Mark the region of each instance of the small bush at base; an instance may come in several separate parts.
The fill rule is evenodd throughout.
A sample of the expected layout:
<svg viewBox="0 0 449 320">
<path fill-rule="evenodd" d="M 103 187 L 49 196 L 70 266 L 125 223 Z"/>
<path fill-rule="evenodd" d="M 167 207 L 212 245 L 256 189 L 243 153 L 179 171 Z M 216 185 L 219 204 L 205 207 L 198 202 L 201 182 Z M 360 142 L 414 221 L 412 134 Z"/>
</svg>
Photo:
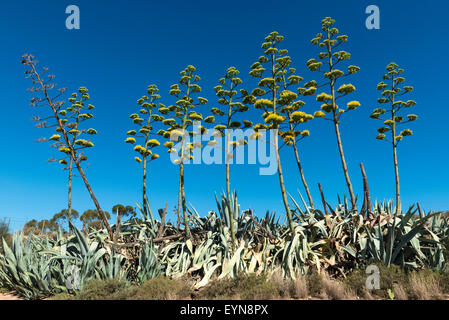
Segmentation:
<svg viewBox="0 0 449 320">
<path fill-rule="evenodd" d="M 187 283 L 181 280 L 174 280 L 163 277 L 159 277 L 146 281 L 141 287 L 129 289 L 127 300 L 179 300 L 186 299 L 191 297 L 191 290 Z"/>
<path fill-rule="evenodd" d="M 76 297 L 76 299 L 81 300 L 115 300 L 119 298 L 118 295 L 120 292 L 125 290 L 126 286 L 126 282 L 116 279 L 112 279 L 100 280 L 96 279 L 94 280 L 90 280 Z"/>
<path fill-rule="evenodd" d="M 313 296 L 317 296 L 321 294 L 323 287 L 323 281 L 322 276 L 321 276 L 317 273 L 314 272 L 306 276 L 307 281 L 307 285 L 309 294 Z"/>
<path fill-rule="evenodd" d="M 264 300 L 275 299 L 279 297 L 278 289 L 275 283 L 268 281 L 266 276 L 258 276 L 254 274 L 246 275 L 239 276 L 233 279 L 225 279 L 213 281 L 199 292 L 197 296 L 200 299 L 215 299 L 219 300 L 224 299 L 233 299 L 256 300 Z"/>
<path fill-rule="evenodd" d="M 444 298 L 449 282 L 449 274 L 427 270 L 407 273 L 403 270 L 395 266 L 388 268 L 380 266 L 380 280 L 381 288 L 377 290 L 367 290 L 366 283 L 367 276 L 364 269 L 356 270 L 345 279 L 334 279 L 325 274 L 312 273 L 305 276 L 297 275 L 296 280 L 284 278 L 281 272 L 274 272 L 269 279 L 264 275 L 240 275 L 233 279 L 212 280 L 207 286 L 195 292 L 191 286 L 185 280 L 176 280 L 160 277 L 149 280 L 140 286 L 127 287 L 125 282 L 114 279 L 89 281 L 78 295 L 63 293 L 54 296 L 51 300 L 181 300 L 185 299 L 230 300 L 236 299 L 253 300 L 286 299 L 306 299 L 310 297 L 335 300 L 342 299 L 390 299 L 401 300 L 414 299 L 423 300 Z"/>
<path fill-rule="evenodd" d="M 409 280 L 409 294 L 410 298 L 419 300 L 423 300 L 440 299 L 442 296 L 439 283 L 438 274 L 434 272 L 424 271 L 419 272 L 414 272 L 410 275 Z"/>
<path fill-rule="evenodd" d="M 259 276 L 252 274 L 240 280 L 239 286 L 239 290 L 241 299 L 248 300 L 265 300 L 278 298 L 278 291 L 274 283 L 266 280 L 268 279 L 264 276 Z"/>
<path fill-rule="evenodd" d="M 406 290 L 407 289 L 403 287 L 403 285 L 394 283 L 396 284 L 393 284 L 393 291 L 395 299 L 396 300 L 408 300 L 408 295 Z"/>
<path fill-rule="evenodd" d="M 299 299 L 304 299 L 308 297 L 308 288 L 306 278 L 301 274 L 296 275 L 296 279 L 288 279 L 283 277 L 281 270 L 277 270 L 270 276 L 270 282 L 274 284 L 278 291 L 279 296 L 286 299 L 290 298 Z"/>
<path fill-rule="evenodd" d="M 345 291 L 345 288 L 344 284 L 340 281 L 335 279 L 330 278 L 329 274 L 324 274 L 322 277 L 322 283 L 323 291 L 322 293 L 324 297 L 329 299 L 332 300 L 340 300 L 349 299 L 350 296 L 346 291 L 347 290 L 351 290 L 347 288 Z"/>
<path fill-rule="evenodd" d="M 407 272 L 398 266 L 394 265 L 387 267 L 383 265 L 378 264 L 379 269 L 380 273 L 380 289 L 369 290 L 369 293 L 372 298 L 379 297 L 385 299 L 389 299 L 388 293 L 388 289 L 393 290 L 394 284 L 400 284 L 404 289 L 407 285 Z M 365 297 L 367 292 L 366 281 L 368 276 L 365 269 L 357 269 L 347 277 L 345 281 L 345 285 L 358 296 Z"/>
<path fill-rule="evenodd" d="M 51 300 L 76 300 L 76 296 L 68 293 L 59 293 L 52 297 L 51 296 Z"/>
</svg>

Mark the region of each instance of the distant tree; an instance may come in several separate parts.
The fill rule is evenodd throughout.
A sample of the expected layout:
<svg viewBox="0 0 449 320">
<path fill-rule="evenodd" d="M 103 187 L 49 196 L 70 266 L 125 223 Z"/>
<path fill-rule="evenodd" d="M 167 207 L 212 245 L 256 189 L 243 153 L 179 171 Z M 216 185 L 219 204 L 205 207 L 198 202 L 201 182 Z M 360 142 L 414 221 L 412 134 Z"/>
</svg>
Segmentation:
<svg viewBox="0 0 449 320">
<path fill-rule="evenodd" d="M 116 204 L 118 205 L 114 205 L 112 209 L 112 212 L 117 215 L 117 214 L 123 217 L 135 217 L 136 215 L 136 213 L 133 207 L 131 206 L 125 206 L 121 204 Z"/>
<path fill-rule="evenodd" d="M 142 166 L 142 191 L 143 209 L 145 213 L 151 213 L 148 202 L 147 193 L 147 168 L 149 161 L 157 160 L 160 156 L 152 151 L 161 144 L 154 136 L 158 135 L 154 131 L 154 123 L 163 120 L 163 116 L 156 113 L 157 108 L 163 107 L 165 106 L 156 101 L 160 99 L 159 90 L 156 85 L 149 85 L 147 91 L 149 96 L 145 95 L 138 100 L 137 103 L 141 108 L 139 112 L 141 114 L 134 113 L 130 115 L 130 117 L 134 123 L 139 127 L 139 131 L 131 130 L 127 132 L 128 137 L 125 141 L 126 143 L 135 144 L 137 138 L 142 140 L 142 145 L 139 144 L 134 147 L 134 150 L 141 156 L 134 159 Z"/>
<path fill-rule="evenodd" d="M 312 44 L 317 45 L 324 50 L 318 54 L 320 62 L 315 59 L 310 59 L 306 65 L 312 71 L 321 72 L 324 78 L 324 82 L 320 84 L 313 80 L 307 83 L 303 89 L 303 93 L 309 93 L 314 94 L 318 87 L 328 87 L 328 93 L 323 92 L 316 96 L 316 100 L 323 103 L 320 111 L 317 111 L 314 116 L 324 118 L 332 122 L 334 127 L 343 170 L 353 209 L 357 208 L 355 196 L 349 174 L 345 157 L 339 128 L 342 115 L 349 111 L 357 109 L 361 104 L 357 101 L 352 101 L 348 102 L 345 110 L 341 105 L 337 105 L 338 101 L 356 90 L 354 85 L 350 84 L 343 84 L 338 88 L 337 83 L 338 81 L 358 72 L 360 68 L 353 65 L 349 65 L 346 72 L 337 68 L 345 61 L 349 60 L 351 56 L 349 52 L 335 50 L 347 41 L 348 36 L 340 34 L 339 30 L 334 27 L 335 20 L 329 17 L 322 20 L 322 33 L 318 33 L 315 38 L 311 40 Z M 331 114 L 329 118 L 325 118 L 327 114 Z"/>
<path fill-rule="evenodd" d="M 206 133 L 206 128 L 200 125 L 196 127 L 194 122 L 203 120 L 203 116 L 198 112 L 194 110 L 197 106 L 206 104 L 208 100 L 201 97 L 195 97 L 195 95 L 201 92 L 201 88 L 198 84 L 200 78 L 196 73 L 196 68 L 190 65 L 180 72 L 181 77 L 179 83 L 175 84 L 170 87 L 170 94 L 178 99 L 174 105 L 159 108 L 159 112 L 171 116 L 162 122 L 169 127 L 166 131 L 162 130 L 159 132 L 167 138 L 171 139 L 163 145 L 168 148 L 168 153 L 176 153 L 178 157 L 175 162 L 180 167 L 179 176 L 178 207 L 177 211 L 178 219 L 178 228 L 179 228 L 181 217 L 181 206 L 182 208 L 183 218 L 187 237 L 191 236 L 190 229 L 188 223 L 184 181 L 184 165 L 186 161 L 193 160 L 193 149 L 202 147 L 201 143 L 188 142 L 186 137 L 192 137 Z M 178 151 L 174 147 L 174 142 L 181 144 Z"/>
<path fill-rule="evenodd" d="M 83 229 L 87 228 L 91 228 L 96 230 L 100 230 L 104 227 L 103 222 L 103 220 L 101 214 L 99 214 L 98 210 L 94 209 L 89 209 L 84 212 L 80 217 L 80 219 L 83 223 Z M 107 211 L 103 211 L 104 214 L 107 219 L 110 219 L 110 215 Z"/>
<path fill-rule="evenodd" d="M 93 147 L 94 144 L 91 141 L 80 138 L 83 133 L 90 135 L 97 133 L 95 129 L 80 130 L 76 124 L 77 120 L 82 121 L 93 118 L 93 115 L 87 111 L 93 108 L 92 104 L 86 106 L 85 101 L 90 99 L 88 91 L 85 87 L 81 87 L 75 95 L 68 101 L 72 102 L 72 106 L 65 109 L 62 108 L 65 102 L 56 100 L 64 94 L 65 89 L 58 89 L 57 95 L 51 96 L 51 90 L 55 88 L 54 75 L 46 75 L 48 68 L 43 68 L 42 72 L 37 70 L 37 62 L 32 55 L 27 54 L 22 57 L 22 62 L 26 68 L 26 78 L 30 79 L 34 86 L 28 90 L 31 92 L 42 92 L 41 96 L 31 98 L 31 106 L 36 107 L 45 107 L 50 109 L 50 115 L 43 118 L 37 116 L 33 119 L 39 123 L 35 127 L 44 128 L 56 127 L 56 133 L 49 140 L 55 141 L 60 152 L 69 157 L 75 164 L 97 210 L 108 232 L 110 238 L 113 239 L 112 231 L 106 217 L 101 209 L 100 205 L 92 190 L 80 162 L 88 159 L 82 154 L 82 150 Z M 62 163 L 68 161 L 61 159 Z"/>
<path fill-rule="evenodd" d="M 79 214 L 76 210 L 70 209 L 62 209 L 62 210 L 54 215 L 50 221 L 54 223 L 60 227 L 65 233 L 66 230 L 62 227 L 65 222 L 69 223 L 70 222 L 74 223 L 73 222 L 74 219 L 78 219 L 79 215 Z M 67 228 L 68 231 L 71 228 Z"/>
<path fill-rule="evenodd" d="M 377 139 L 389 142 L 392 146 L 396 193 L 396 212 L 398 215 L 401 211 L 401 204 L 397 147 L 404 137 L 411 136 L 414 132 L 407 128 L 400 129 L 403 125 L 417 120 L 418 116 L 414 114 L 408 114 L 404 120 L 403 112 L 404 112 L 417 104 L 414 100 L 402 101 L 401 97 L 413 91 L 413 87 L 409 86 L 404 86 L 405 78 L 400 75 L 405 71 L 395 63 L 391 63 L 386 66 L 387 73 L 383 77 L 383 81 L 377 85 L 377 90 L 382 91 L 382 97 L 377 100 L 380 104 L 388 106 L 387 108 L 376 108 L 369 117 L 383 121 L 383 126 L 378 129 Z M 390 135 L 390 139 L 385 138 L 388 131 Z"/>
<path fill-rule="evenodd" d="M 50 233 L 56 232 L 58 229 L 58 225 L 53 221 L 44 219 L 39 221 L 35 219 L 29 221 L 25 224 L 23 228 L 23 232 L 25 235 L 34 234 L 36 235 Z"/>
<path fill-rule="evenodd" d="M 37 230 L 37 225 L 38 221 L 36 219 L 32 219 L 32 220 L 26 222 L 22 230 L 25 235 L 30 234 L 30 233 L 34 234 L 38 233 Z"/>
<path fill-rule="evenodd" d="M 10 233 L 9 221 L 8 223 L 5 218 L 4 220 L 0 220 L 0 253 L 3 253 L 3 239 L 9 247 L 11 246 L 12 236 Z"/>
</svg>

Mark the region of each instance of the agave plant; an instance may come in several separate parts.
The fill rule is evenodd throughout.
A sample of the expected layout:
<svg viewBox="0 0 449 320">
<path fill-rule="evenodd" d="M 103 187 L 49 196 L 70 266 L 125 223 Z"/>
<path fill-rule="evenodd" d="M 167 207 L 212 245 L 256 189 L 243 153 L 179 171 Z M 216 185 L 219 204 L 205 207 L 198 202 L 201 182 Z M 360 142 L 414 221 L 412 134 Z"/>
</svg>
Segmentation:
<svg viewBox="0 0 449 320">
<path fill-rule="evenodd" d="M 223 195 L 220 203 L 217 198 L 218 212 L 211 211 L 203 218 L 192 205 L 188 211 L 192 237 L 185 239 L 185 234 L 169 223 L 159 221 L 142 211 L 142 218 L 127 219 L 119 228 L 112 226 L 121 236 L 115 237 L 130 245 L 126 246 L 110 241 L 106 229 L 95 230 L 85 235 L 72 225 L 73 235 L 64 235 L 60 232 L 51 237 L 25 236 L 19 232 L 14 235 L 11 248 L 3 241 L 5 253 L 0 256 L 0 282 L 27 299 L 37 299 L 61 292 L 75 292 L 92 279 L 120 278 L 130 283 L 141 284 L 150 279 L 162 275 L 172 278 L 188 276 L 196 281 L 195 288 L 206 286 L 212 277 L 232 278 L 240 274 L 268 274 L 280 269 L 284 277 L 294 278 L 313 269 L 319 272 L 324 271 L 344 276 L 353 268 L 373 263 L 381 263 L 387 266 L 394 264 L 411 269 L 431 268 L 443 271 L 446 267 L 449 231 L 447 218 L 440 213 L 417 214 L 416 209 L 410 208 L 405 215 L 397 215 L 393 202 L 375 203 L 368 217 L 354 211 L 346 200 L 335 207 L 328 206 L 329 213 L 324 213 L 307 205 L 301 195 L 302 207 L 291 197 L 293 204 L 292 211 L 296 226 L 292 237 L 288 223 L 280 223 L 280 216 L 268 212 L 262 217 L 255 217 L 250 209 L 241 211 L 235 194 L 230 200 Z M 237 245 L 233 246 L 227 210 L 233 206 Z M 78 285 L 74 288 L 68 286 L 67 278 L 72 276 L 76 267 Z"/>
</svg>

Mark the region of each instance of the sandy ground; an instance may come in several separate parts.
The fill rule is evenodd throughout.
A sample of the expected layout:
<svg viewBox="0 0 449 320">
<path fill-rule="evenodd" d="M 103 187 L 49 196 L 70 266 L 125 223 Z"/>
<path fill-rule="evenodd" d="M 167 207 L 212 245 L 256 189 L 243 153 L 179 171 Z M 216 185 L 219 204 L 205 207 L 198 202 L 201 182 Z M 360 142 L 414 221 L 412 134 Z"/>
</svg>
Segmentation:
<svg viewBox="0 0 449 320">
<path fill-rule="evenodd" d="M 21 298 L 17 297 L 14 293 L 10 293 L 6 294 L 0 293 L 0 300 L 7 300 L 11 301 L 16 300 L 24 300 Z M 321 298 L 314 297 L 310 297 L 307 299 L 299 299 L 302 300 L 324 300 Z M 449 295 L 444 295 L 444 299 L 443 297 L 442 300 L 449 300 Z M 46 300 L 48 299 L 43 299 Z"/>
<path fill-rule="evenodd" d="M 24 300 L 20 298 L 19 298 L 11 293 L 7 294 L 0 293 L 0 300 Z"/>
</svg>

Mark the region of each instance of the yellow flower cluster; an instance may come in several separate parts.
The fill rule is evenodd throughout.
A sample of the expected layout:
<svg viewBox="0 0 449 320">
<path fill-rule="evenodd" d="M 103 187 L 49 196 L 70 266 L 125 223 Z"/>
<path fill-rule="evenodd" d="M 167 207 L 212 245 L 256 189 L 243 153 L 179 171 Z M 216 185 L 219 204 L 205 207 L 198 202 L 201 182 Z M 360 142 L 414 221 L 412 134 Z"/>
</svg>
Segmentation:
<svg viewBox="0 0 449 320">
<path fill-rule="evenodd" d="M 352 102 L 348 102 L 347 105 L 347 109 L 350 110 L 354 110 L 356 109 L 361 105 L 360 102 L 356 101 L 350 101 Z"/>
<path fill-rule="evenodd" d="M 280 95 L 281 99 L 285 100 L 290 102 L 291 101 L 295 100 L 298 96 L 297 94 L 293 92 L 288 90 L 284 90 Z"/>
<path fill-rule="evenodd" d="M 332 95 L 327 94 L 323 92 L 323 93 L 320 94 L 316 96 L 316 100 L 320 102 L 324 102 L 332 99 Z"/>
<path fill-rule="evenodd" d="M 204 120 L 203 119 L 202 115 L 194 112 L 193 112 L 189 114 L 189 117 L 191 120 L 198 121 Z"/>
<path fill-rule="evenodd" d="M 209 116 L 207 117 L 203 120 L 207 123 L 213 123 L 215 121 L 215 117 L 213 116 Z"/>
<path fill-rule="evenodd" d="M 95 145 L 91 142 L 83 139 L 79 139 L 75 141 L 75 144 L 80 145 L 86 147 L 92 147 Z"/>
<path fill-rule="evenodd" d="M 339 93 L 344 94 L 348 94 L 355 91 L 356 90 L 354 85 L 350 84 L 344 84 L 336 91 Z"/>
<path fill-rule="evenodd" d="M 333 108 L 332 104 L 323 104 L 321 107 L 322 110 L 327 113 L 331 112 Z"/>
<path fill-rule="evenodd" d="M 401 136 L 406 137 L 404 136 L 409 136 L 413 134 L 412 130 L 408 129 L 406 129 L 401 132 Z"/>
<path fill-rule="evenodd" d="M 147 149 L 140 145 L 136 145 L 134 148 L 134 151 L 138 152 L 143 156 L 147 156 L 152 154 L 151 150 Z"/>
<path fill-rule="evenodd" d="M 317 111 L 314 113 L 314 117 L 317 118 L 323 118 L 327 115 L 323 112 L 321 111 Z"/>
<path fill-rule="evenodd" d="M 174 143 L 170 141 L 166 142 L 165 141 L 164 146 L 170 149 L 173 147 Z"/>
<path fill-rule="evenodd" d="M 226 126 L 224 125 L 217 125 L 213 128 L 216 130 L 220 130 L 219 131 L 227 129 L 226 128 Z"/>
<path fill-rule="evenodd" d="M 63 147 L 59 148 L 59 151 L 64 153 L 68 154 L 70 153 L 70 149 L 67 147 Z"/>
<path fill-rule="evenodd" d="M 301 122 L 299 123 L 306 122 L 313 119 L 313 116 L 304 112 L 300 111 L 296 111 L 291 114 L 291 120 L 295 122 Z"/>
<path fill-rule="evenodd" d="M 275 113 L 269 113 L 265 118 L 265 123 L 280 123 L 284 121 L 285 119 L 286 118 Z"/>
<path fill-rule="evenodd" d="M 57 141 L 62 137 L 60 135 L 56 134 L 54 135 L 53 135 L 48 139 L 50 140 Z"/>
<path fill-rule="evenodd" d="M 127 139 L 126 137 L 125 143 L 129 143 L 134 144 L 136 142 L 135 138 L 129 137 Z"/>
<path fill-rule="evenodd" d="M 160 142 L 159 141 L 155 139 L 150 139 L 152 140 L 147 141 L 147 146 L 152 147 L 160 146 Z"/>
<path fill-rule="evenodd" d="M 167 119 L 166 119 L 161 122 L 165 125 L 170 125 L 175 122 L 175 120 L 171 118 Z"/>
<path fill-rule="evenodd" d="M 260 108 L 266 107 L 271 108 L 273 107 L 273 102 L 271 100 L 265 99 L 259 99 L 254 103 L 254 107 L 259 109 Z"/>
</svg>

